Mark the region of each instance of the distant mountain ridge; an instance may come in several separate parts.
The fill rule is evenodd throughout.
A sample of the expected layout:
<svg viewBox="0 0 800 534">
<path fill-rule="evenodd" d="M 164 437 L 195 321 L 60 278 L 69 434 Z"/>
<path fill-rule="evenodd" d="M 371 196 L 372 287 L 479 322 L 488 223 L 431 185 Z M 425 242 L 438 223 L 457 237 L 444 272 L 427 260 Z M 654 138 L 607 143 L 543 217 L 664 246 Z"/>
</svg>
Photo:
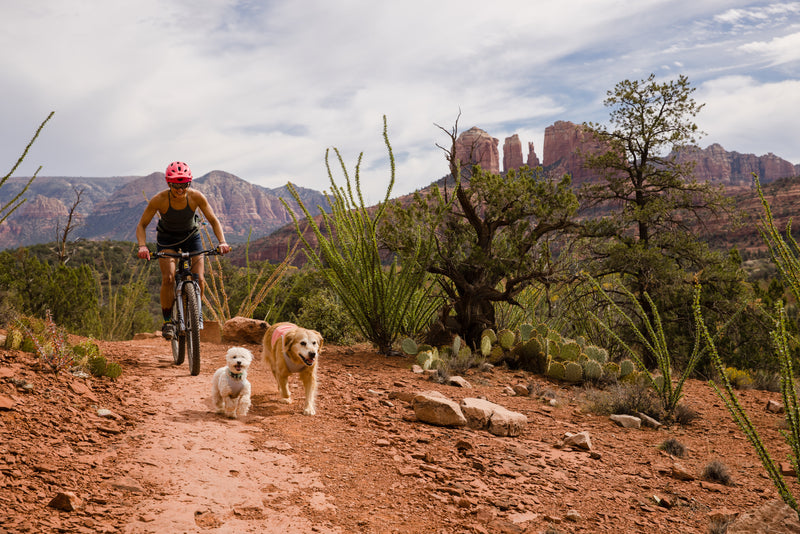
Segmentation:
<svg viewBox="0 0 800 534">
<path fill-rule="evenodd" d="M 70 207 L 74 205 L 77 190 L 82 190 L 81 200 L 76 210 L 79 223 L 69 239 L 112 240 L 134 241 L 135 227 L 148 199 L 165 188 L 164 173 L 156 172 L 149 175 L 100 178 L 38 177 L 25 195 L 28 200 L 0 226 L 0 249 L 56 241 L 58 228 L 63 229 Z M 292 219 L 280 199 L 285 200 L 294 214 L 302 216 L 301 211 L 285 186 L 271 189 L 252 184 L 227 172 L 216 170 L 195 179 L 192 186 L 205 193 L 223 225 L 229 243 L 251 242 L 250 252 L 255 259 L 283 260 L 294 228 L 285 228 Z M 694 173 L 696 180 L 723 185 L 732 195 L 737 188 L 750 188 L 753 173 L 758 174 L 763 185 L 800 174 L 800 167 L 771 153 L 760 156 L 727 151 L 717 143 L 706 148 L 690 147 L 678 154 L 682 161 L 692 160 L 696 163 Z M 569 173 L 575 186 L 598 179 L 593 171 L 583 166 L 581 154 L 592 151 L 597 145 L 578 124 L 567 121 L 558 121 L 545 129 L 541 164 L 546 172 L 554 176 Z M 460 134 L 456 142 L 456 153 L 464 163 L 479 163 L 485 169 L 498 174 L 501 160 L 504 172 L 524 165 L 537 166 L 541 163 L 532 143 L 528 143 L 527 157 L 523 163 L 522 143 L 517 133 L 505 139 L 502 159 L 498 151 L 499 140 L 476 126 Z M 327 200 L 322 192 L 296 187 L 301 200 L 313 215 L 319 215 L 318 205 L 327 208 Z M 27 182 L 27 178 L 10 178 L 0 189 L 0 206 L 15 196 Z M 155 220 L 148 230 L 148 241 L 154 241 Z M 277 235 L 270 235 L 283 228 Z"/>
<path fill-rule="evenodd" d="M 136 225 L 149 198 L 166 188 L 164 173 L 156 172 L 146 176 L 112 177 L 108 178 L 38 177 L 25 194 L 26 201 L 0 226 L 0 250 L 57 240 L 57 228 L 63 230 L 70 209 L 76 202 L 76 191 L 82 191 L 75 213 L 77 224 L 69 239 L 110 240 L 134 241 Z M 292 220 L 280 199 L 285 200 L 295 214 L 302 212 L 285 186 L 271 189 L 252 184 L 230 173 L 215 170 L 194 180 L 192 186 L 205 194 L 223 226 L 227 242 L 237 243 L 264 236 L 285 225 Z M 323 193 L 309 189 L 296 187 L 302 201 L 313 214 L 319 213 L 318 206 L 327 207 L 327 201 Z M 28 178 L 14 178 L 8 180 L 0 190 L 0 204 L 7 202 L 23 188 Z M 155 241 L 155 219 L 148 228 L 148 242 Z"/>
</svg>

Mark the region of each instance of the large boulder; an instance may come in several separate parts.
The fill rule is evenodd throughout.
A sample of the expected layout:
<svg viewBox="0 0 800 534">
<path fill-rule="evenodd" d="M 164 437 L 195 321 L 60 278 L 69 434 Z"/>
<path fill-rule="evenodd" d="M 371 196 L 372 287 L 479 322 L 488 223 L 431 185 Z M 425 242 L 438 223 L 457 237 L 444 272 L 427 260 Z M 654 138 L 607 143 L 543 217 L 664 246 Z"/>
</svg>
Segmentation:
<svg viewBox="0 0 800 534">
<path fill-rule="evenodd" d="M 412 404 L 417 419 L 423 422 L 439 426 L 458 427 L 467 425 L 467 421 L 457 403 L 449 399 L 442 394 L 436 391 L 425 391 L 417 394 L 414 398 Z"/>
<path fill-rule="evenodd" d="M 523 414 L 512 411 L 484 399 L 472 398 L 464 398 L 461 403 L 460 407 L 465 416 L 470 427 L 478 429 L 485 429 L 496 436 L 519 436 L 527 424 L 527 417 Z"/>
<path fill-rule="evenodd" d="M 224 342 L 237 343 L 242 343 L 261 344 L 265 333 L 270 324 L 264 321 L 237 316 L 226 321 L 223 327 L 222 339 Z"/>
<path fill-rule="evenodd" d="M 731 534 L 787 534 L 800 532 L 800 523 L 797 512 L 781 500 L 773 500 L 755 510 L 742 514 L 732 523 L 728 525 L 726 533 Z"/>
</svg>

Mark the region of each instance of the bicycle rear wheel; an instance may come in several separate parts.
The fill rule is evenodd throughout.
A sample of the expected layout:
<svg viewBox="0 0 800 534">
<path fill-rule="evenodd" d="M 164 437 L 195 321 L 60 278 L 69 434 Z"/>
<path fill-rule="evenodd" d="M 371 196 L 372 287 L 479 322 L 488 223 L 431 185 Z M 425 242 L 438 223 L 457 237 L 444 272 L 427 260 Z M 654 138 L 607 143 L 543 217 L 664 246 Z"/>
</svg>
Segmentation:
<svg viewBox="0 0 800 534">
<path fill-rule="evenodd" d="M 175 327 L 171 343 L 174 365 L 180 365 L 184 362 L 186 351 L 186 346 L 185 337 L 182 332 L 179 332 Z M 173 304 L 172 317 L 173 322 L 178 323 L 179 313 L 177 301 Z"/>
<path fill-rule="evenodd" d="M 199 304 L 197 298 L 196 285 L 186 285 L 183 292 L 186 330 L 185 333 L 186 347 L 186 351 L 188 355 L 190 374 L 194 376 L 198 375 L 200 371 L 200 352 L 199 329 Z"/>
</svg>

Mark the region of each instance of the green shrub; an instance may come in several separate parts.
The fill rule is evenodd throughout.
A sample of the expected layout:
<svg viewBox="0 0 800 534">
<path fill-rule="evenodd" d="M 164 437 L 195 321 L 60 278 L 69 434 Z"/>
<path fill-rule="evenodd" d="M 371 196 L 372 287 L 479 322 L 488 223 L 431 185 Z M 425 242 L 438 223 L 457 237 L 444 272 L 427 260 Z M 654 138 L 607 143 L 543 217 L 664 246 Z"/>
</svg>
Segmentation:
<svg viewBox="0 0 800 534">
<path fill-rule="evenodd" d="M 295 322 L 305 327 L 319 331 L 326 343 L 347 345 L 355 342 L 361 338 L 353 323 L 350 315 L 344 307 L 338 297 L 330 289 L 323 289 L 302 299 L 299 313 L 296 317 Z"/>
<path fill-rule="evenodd" d="M 754 382 L 749 372 L 747 371 L 737 369 L 733 367 L 727 367 L 724 372 L 727 379 L 735 389 L 752 389 Z"/>
</svg>

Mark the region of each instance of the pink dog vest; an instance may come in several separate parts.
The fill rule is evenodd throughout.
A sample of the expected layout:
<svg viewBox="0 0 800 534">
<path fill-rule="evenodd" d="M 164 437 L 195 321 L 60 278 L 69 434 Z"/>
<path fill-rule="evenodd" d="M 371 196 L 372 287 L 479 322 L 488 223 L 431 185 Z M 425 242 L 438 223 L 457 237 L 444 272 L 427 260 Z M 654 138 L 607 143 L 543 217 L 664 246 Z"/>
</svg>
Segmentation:
<svg viewBox="0 0 800 534">
<path fill-rule="evenodd" d="M 273 331 L 272 339 L 272 343 L 274 346 L 278 339 L 284 336 L 286 332 L 287 332 L 293 328 L 296 328 L 296 325 L 289 323 L 279 326 Z"/>
<path fill-rule="evenodd" d="M 283 325 L 276 327 L 272 336 L 272 345 L 274 346 L 280 338 L 281 338 L 289 331 L 298 326 L 288 323 Z M 290 359 L 286 351 L 285 343 L 282 350 L 284 361 L 289 371 L 293 373 L 301 371 L 304 367 L 303 365 L 299 365 Z"/>
</svg>

